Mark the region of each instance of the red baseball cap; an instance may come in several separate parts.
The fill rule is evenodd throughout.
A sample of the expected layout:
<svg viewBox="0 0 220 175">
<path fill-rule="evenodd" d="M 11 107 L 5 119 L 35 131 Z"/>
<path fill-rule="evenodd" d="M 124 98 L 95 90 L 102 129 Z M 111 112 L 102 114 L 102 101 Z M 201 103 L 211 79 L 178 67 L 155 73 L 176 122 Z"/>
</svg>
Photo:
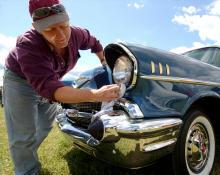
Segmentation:
<svg viewBox="0 0 220 175">
<path fill-rule="evenodd" d="M 44 7 L 50 7 L 56 4 L 60 4 L 60 1 L 58 0 L 29 0 L 29 12 L 32 17 L 32 15 L 34 10 Z"/>
<path fill-rule="evenodd" d="M 60 0 L 29 0 L 29 11 L 31 16 L 33 20 L 33 25 L 35 29 L 39 32 L 42 32 L 43 30 L 51 25 L 62 22 L 68 21 L 69 19 L 69 17 L 64 7 L 60 2 Z M 44 15 L 39 18 L 37 18 L 36 20 L 35 15 L 37 11 L 39 14 L 39 10 L 44 10 L 44 8 L 49 11 L 47 15 L 46 13 L 45 17 L 43 12 L 42 14 Z M 56 8 L 59 8 L 57 11 Z M 59 10 L 62 9 L 61 11 Z M 60 8 L 61 7 L 63 8 Z"/>
</svg>

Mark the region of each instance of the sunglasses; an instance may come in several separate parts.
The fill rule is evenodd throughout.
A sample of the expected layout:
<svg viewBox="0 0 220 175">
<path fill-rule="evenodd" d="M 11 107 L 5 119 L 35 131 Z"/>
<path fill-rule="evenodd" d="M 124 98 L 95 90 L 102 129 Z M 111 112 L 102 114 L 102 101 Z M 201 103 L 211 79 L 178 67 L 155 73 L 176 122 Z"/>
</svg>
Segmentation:
<svg viewBox="0 0 220 175">
<path fill-rule="evenodd" d="M 65 12 L 65 7 L 63 5 L 59 4 L 56 4 L 50 7 L 44 7 L 34 10 L 32 15 L 33 21 L 34 21 L 50 16 L 54 14 L 58 14 L 62 12 Z"/>
</svg>

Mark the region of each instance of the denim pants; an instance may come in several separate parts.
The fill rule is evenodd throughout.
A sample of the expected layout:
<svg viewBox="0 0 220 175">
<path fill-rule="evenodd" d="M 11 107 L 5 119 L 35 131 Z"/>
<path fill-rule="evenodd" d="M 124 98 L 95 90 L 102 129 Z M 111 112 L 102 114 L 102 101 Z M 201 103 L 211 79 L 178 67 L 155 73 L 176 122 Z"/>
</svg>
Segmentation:
<svg viewBox="0 0 220 175">
<path fill-rule="evenodd" d="M 3 102 L 8 135 L 10 153 L 14 164 L 14 170 L 16 175 L 33 175 L 38 174 L 41 167 L 41 165 L 38 159 L 37 151 L 39 146 L 46 137 L 51 129 L 57 110 L 57 104 L 51 104 L 46 100 L 39 96 L 27 82 L 26 80 L 21 78 L 11 71 L 9 70 L 5 70 L 3 85 Z"/>
</svg>

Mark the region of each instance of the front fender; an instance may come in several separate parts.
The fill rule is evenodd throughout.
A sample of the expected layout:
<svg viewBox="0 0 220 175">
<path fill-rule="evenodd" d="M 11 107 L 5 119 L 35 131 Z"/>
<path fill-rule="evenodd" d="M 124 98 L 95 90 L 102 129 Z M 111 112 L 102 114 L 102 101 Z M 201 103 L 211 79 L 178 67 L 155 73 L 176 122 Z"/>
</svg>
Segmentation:
<svg viewBox="0 0 220 175">
<path fill-rule="evenodd" d="M 195 104 L 199 101 L 204 99 L 207 98 L 211 98 L 218 99 L 220 102 L 220 95 L 217 93 L 213 91 L 209 91 L 205 92 L 202 92 L 198 93 L 192 97 L 190 98 L 189 99 L 184 107 L 181 112 L 182 114 L 183 117 L 189 109 Z"/>
</svg>

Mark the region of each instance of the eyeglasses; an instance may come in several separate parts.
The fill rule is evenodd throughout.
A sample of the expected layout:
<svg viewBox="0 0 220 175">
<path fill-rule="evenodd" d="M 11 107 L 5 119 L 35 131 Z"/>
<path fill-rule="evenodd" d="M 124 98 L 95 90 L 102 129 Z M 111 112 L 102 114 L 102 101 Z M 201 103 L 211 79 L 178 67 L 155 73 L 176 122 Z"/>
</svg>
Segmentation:
<svg viewBox="0 0 220 175">
<path fill-rule="evenodd" d="M 58 14 L 62 12 L 65 12 L 65 7 L 61 4 L 56 4 L 50 7 L 44 7 L 34 10 L 32 15 L 33 21 L 35 21 L 49 16 L 54 14 Z"/>
</svg>

